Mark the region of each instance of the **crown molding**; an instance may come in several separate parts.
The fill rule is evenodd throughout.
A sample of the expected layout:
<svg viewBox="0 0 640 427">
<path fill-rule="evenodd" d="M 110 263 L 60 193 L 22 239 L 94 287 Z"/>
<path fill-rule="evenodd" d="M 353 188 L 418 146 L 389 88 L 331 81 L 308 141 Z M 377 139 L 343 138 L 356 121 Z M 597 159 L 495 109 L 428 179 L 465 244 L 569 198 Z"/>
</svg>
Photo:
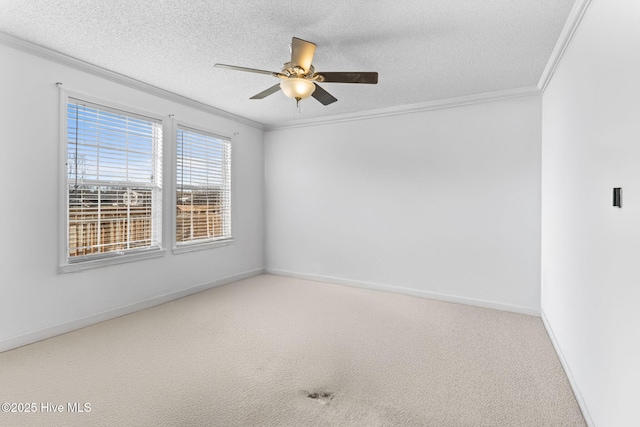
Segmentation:
<svg viewBox="0 0 640 427">
<path fill-rule="evenodd" d="M 97 76 L 134 89 L 190 107 L 224 118 L 266 131 L 291 128 L 337 123 L 408 114 L 513 98 L 537 95 L 541 94 L 541 85 L 486 93 L 398 106 L 373 110 L 270 124 L 263 124 L 186 97 L 89 63 L 56 51 L 10 35 L 0 31 L 0 44 Z M 578 0 L 568 20 L 576 20 L 570 32 L 568 23 L 564 28 L 563 35 L 569 30 L 568 42 L 587 5 L 592 0 Z M 554 50 L 554 54 L 559 48 L 559 42 Z M 560 54 L 564 51 L 562 47 Z"/>
<path fill-rule="evenodd" d="M 56 51 L 10 35 L 0 31 L 0 43 L 7 46 L 62 65 L 70 67 L 143 92 L 149 94 L 212 114 L 224 118 L 229 119 L 259 129 L 264 129 L 265 125 L 261 123 L 239 116 L 192 99 L 166 90 L 124 75 L 106 69 Z"/>
<path fill-rule="evenodd" d="M 506 90 L 466 96 L 406 105 L 397 106 L 393 107 L 339 115 L 299 120 L 274 124 L 268 124 L 263 128 L 267 131 L 309 126 L 338 123 L 391 116 L 408 114 L 474 104 L 527 96 L 540 95 L 541 93 L 537 86 Z"/>
<path fill-rule="evenodd" d="M 557 42 L 544 70 L 537 86 L 541 93 L 544 93 L 554 74 L 583 17 L 592 0 L 577 0 L 573 7 Z"/>
</svg>

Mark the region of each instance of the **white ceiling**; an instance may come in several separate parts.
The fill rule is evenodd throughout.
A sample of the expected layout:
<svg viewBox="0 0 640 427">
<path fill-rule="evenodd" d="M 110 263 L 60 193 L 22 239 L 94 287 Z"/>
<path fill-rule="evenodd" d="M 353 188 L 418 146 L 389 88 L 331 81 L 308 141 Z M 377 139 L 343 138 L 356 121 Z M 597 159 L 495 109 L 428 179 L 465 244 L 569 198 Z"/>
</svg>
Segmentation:
<svg viewBox="0 0 640 427">
<path fill-rule="evenodd" d="M 405 0 L 396 2 L 363 0 L 325 0 L 321 2 L 292 0 L 266 1 L 229 0 L 134 0 L 0 0 L 0 31 L 19 38 L 263 124 L 272 125 L 313 118 L 356 113 L 494 92 L 536 86 L 576 0 Z M 279 82 L 273 77 L 214 68 L 215 62 L 276 71 L 290 59 L 289 47 L 292 35 L 316 43 L 317 48 L 313 63 L 317 71 L 378 71 L 378 85 L 321 84 L 340 101 L 326 107 L 313 99 L 301 101 L 301 113 L 296 109 L 295 102 L 278 92 L 262 100 L 249 100 L 251 96 Z"/>
</svg>

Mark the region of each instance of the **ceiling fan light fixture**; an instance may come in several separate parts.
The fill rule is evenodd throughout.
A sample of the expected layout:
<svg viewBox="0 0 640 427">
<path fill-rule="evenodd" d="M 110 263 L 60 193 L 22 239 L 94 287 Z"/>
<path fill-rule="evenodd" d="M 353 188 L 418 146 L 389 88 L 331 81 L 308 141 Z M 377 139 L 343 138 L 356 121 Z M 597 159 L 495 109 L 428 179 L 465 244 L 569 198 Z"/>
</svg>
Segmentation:
<svg viewBox="0 0 640 427">
<path fill-rule="evenodd" d="M 283 92 L 287 97 L 299 100 L 305 99 L 311 96 L 315 90 L 316 86 L 313 82 L 302 78 L 286 78 L 280 83 L 280 87 Z"/>
</svg>

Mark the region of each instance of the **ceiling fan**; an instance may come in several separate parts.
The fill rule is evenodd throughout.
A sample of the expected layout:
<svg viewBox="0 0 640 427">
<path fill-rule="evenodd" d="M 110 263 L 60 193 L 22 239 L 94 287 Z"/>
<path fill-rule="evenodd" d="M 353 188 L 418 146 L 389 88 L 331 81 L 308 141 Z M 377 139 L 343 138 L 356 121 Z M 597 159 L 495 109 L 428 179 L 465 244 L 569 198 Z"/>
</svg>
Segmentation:
<svg viewBox="0 0 640 427">
<path fill-rule="evenodd" d="M 215 67 L 247 72 L 270 75 L 282 79 L 281 82 L 255 95 L 249 99 L 262 99 L 280 90 L 288 97 L 296 100 L 296 105 L 301 100 L 312 96 L 325 106 L 338 100 L 317 84 L 317 82 L 334 83 L 345 83 L 378 84 L 378 72 L 328 72 L 316 73 L 312 61 L 316 48 L 316 44 L 294 37 L 291 44 L 291 61 L 284 64 L 281 72 L 275 72 L 216 63 Z"/>
</svg>

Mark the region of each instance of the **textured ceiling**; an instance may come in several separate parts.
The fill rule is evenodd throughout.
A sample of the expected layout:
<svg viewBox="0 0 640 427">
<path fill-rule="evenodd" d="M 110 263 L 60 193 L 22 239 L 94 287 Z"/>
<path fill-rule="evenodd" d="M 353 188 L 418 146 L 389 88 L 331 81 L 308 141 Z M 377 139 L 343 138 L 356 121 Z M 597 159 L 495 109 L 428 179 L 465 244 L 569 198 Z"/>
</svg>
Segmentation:
<svg viewBox="0 0 640 427">
<path fill-rule="evenodd" d="M 492 92 L 536 86 L 576 0 L 406 0 L 397 2 L 354 0 L 326 0 L 320 3 L 285 0 L 274 2 L 238 0 L 174 0 L 92 0 L 0 0 L 0 31 L 263 124 L 279 124 L 299 120 L 374 110 Z M 279 92 L 262 100 L 249 100 L 251 96 L 279 82 L 273 77 L 214 68 L 215 62 L 276 71 L 290 59 L 289 47 L 292 35 L 316 43 L 317 48 L 313 63 L 317 71 L 379 71 L 379 83 L 375 85 L 322 84 L 340 101 L 325 107 L 312 98 L 301 102 L 301 111 L 297 110 L 294 102 Z"/>
</svg>

